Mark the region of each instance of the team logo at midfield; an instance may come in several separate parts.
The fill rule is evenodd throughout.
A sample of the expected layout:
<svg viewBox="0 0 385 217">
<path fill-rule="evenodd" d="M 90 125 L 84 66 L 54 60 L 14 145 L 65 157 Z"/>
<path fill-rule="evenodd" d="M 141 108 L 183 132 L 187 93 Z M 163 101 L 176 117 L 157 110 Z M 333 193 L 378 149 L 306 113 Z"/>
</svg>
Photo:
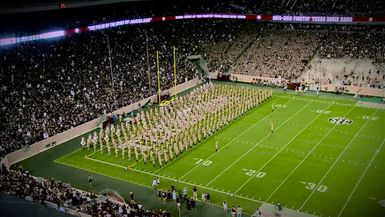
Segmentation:
<svg viewBox="0 0 385 217">
<path fill-rule="evenodd" d="M 329 122 L 333 123 L 334 124 L 340 125 L 340 124 L 344 125 L 348 125 L 354 122 L 351 119 L 343 117 L 332 117 L 334 118 L 329 118 Z"/>
</svg>

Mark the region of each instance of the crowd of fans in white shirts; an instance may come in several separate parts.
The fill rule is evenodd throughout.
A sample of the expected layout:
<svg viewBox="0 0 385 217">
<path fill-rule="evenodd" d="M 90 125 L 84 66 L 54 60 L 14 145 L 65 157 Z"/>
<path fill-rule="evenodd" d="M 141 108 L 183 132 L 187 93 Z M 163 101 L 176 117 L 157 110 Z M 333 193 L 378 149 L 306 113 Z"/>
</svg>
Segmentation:
<svg viewBox="0 0 385 217">
<path fill-rule="evenodd" d="M 0 170 L 0 189 L 1 191 L 13 196 L 23 198 L 30 201 L 44 205 L 47 203 L 55 204 L 59 211 L 65 212 L 68 209 L 74 210 L 78 213 L 84 213 L 93 216 L 138 217 L 167 217 L 171 215 L 167 210 L 159 210 L 157 211 L 144 209 L 141 204 L 132 199 L 127 203 L 123 203 L 108 199 L 108 198 L 86 192 L 73 188 L 69 184 L 53 179 L 45 180 L 41 178 L 37 178 L 29 175 L 28 171 L 18 170 L 8 170 L 3 164 Z"/>
</svg>

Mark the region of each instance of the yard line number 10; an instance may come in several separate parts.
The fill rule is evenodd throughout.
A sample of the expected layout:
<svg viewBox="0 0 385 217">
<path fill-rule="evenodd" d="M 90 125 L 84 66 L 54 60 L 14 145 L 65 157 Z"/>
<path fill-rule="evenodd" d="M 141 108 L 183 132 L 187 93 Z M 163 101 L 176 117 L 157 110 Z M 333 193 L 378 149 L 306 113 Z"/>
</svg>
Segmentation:
<svg viewBox="0 0 385 217">
<path fill-rule="evenodd" d="M 195 160 L 195 164 L 200 165 L 206 166 L 210 166 L 213 162 L 209 160 L 205 160 L 200 158 L 192 158 Z"/>
</svg>

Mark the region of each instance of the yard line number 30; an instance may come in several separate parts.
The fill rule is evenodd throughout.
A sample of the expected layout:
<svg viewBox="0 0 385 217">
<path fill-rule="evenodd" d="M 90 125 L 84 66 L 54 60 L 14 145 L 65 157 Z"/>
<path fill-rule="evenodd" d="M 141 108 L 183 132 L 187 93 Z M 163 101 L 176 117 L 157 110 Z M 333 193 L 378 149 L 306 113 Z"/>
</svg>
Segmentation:
<svg viewBox="0 0 385 217">
<path fill-rule="evenodd" d="M 315 187 L 317 191 L 320 192 L 326 192 L 328 189 L 328 187 L 324 185 L 319 185 L 317 188 L 317 184 L 309 182 L 305 182 L 301 181 L 300 183 L 304 184 L 306 189 L 313 190 Z"/>
</svg>

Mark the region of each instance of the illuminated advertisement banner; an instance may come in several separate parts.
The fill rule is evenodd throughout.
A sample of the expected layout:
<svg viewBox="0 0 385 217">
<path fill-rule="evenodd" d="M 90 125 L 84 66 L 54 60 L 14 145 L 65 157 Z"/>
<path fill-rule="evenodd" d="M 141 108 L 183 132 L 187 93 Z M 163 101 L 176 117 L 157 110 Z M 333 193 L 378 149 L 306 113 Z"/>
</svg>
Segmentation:
<svg viewBox="0 0 385 217">
<path fill-rule="evenodd" d="M 307 22 L 322 23 L 352 23 L 353 21 L 353 17 L 332 16 L 290 16 L 284 15 L 286 16 L 278 15 L 273 15 L 272 17 L 272 21 L 294 22 L 307 23 Z"/>
<path fill-rule="evenodd" d="M 347 25 L 358 24 L 370 24 L 385 25 L 385 17 L 358 17 L 336 16 L 302 16 L 280 15 L 261 15 L 223 14 L 185 14 L 185 15 L 144 18 L 120 20 L 120 21 L 104 23 L 89 26 L 57 31 L 47 32 L 35 35 L 16 37 L 8 37 L 0 38 L 0 46 L 4 46 L 24 42 L 60 37 L 90 31 L 94 31 L 128 25 L 145 24 L 155 22 L 160 22 L 177 20 L 196 19 L 233 19 L 252 20 L 258 22 L 269 22 L 292 23 L 336 24 L 343 24 Z"/>
<path fill-rule="evenodd" d="M 179 20 L 180 19 L 208 19 L 212 18 L 221 19 L 246 19 L 246 15 L 228 14 L 194 14 L 190 15 L 183 15 L 175 16 L 175 19 Z"/>
<path fill-rule="evenodd" d="M 61 30 L 57 31 L 47 32 L 35 35 L 26 36 L 18 37 L 4 38 L 0 39 L 0 46 L 9 45 L 23 42 L 32 41 L 43 39 L 47 39 L 52 38 L 62 37 L 66 35 L 64 30 Z"/>
<path fill-rule="evenodd" d="M 103 29 L 112 28 L 124 25 L 132 25 L 137 24 L 150 23 L 152 19 L 153 18 L 142 18 L 138 19 L 130 19 L 114 22 L 112 22 L 88 26 L 88 30 L 91 31 L 99 30 Z"/>
</svg>

